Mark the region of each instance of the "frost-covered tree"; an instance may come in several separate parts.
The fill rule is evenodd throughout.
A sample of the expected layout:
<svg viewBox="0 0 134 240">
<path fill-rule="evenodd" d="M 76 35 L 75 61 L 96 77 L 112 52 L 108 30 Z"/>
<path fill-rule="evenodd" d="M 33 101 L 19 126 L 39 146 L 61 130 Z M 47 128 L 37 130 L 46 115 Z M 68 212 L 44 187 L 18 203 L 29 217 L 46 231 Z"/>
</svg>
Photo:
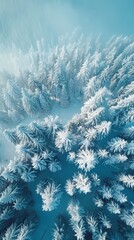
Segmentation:
<svg viewBox="0 0 134 240">
<path fill-rule="evenodd" d="M 128 138 L 133 139 L 134 137 L 134 126 L 130 126 L 132 127 L 126 127 L 123 132 L 123 135 Z"/>
<path fill-rule="evenodd" d="M 76 201 L 70 201 L 68 205 L 67 210 L 69 214 L 70 215 L 72 220 L 75 222 L 79 222 L 83 216 L 84 212 L 83 208 L 81 207 L 79 202 L 78 201 L 74 202 Z"/>
<path fill-rule="evenodd" d="M 60 202 L 60 201 L 62 194 L 60 191 L 60 186 L 55 184 L 54 182 L 48 182 L 44 188 L 45 189 L 42 189 L 40 193 L 42 200 L 42 207 L 43 211 L 51 211 L 57 208 Z"/>
<path fill-rule="evenodd" d="M 119 177 L 119 181 L 121 182 L 126 186 L 132 188 L 134 187 L 134 176 L 133 175 L 129 175 L 121 174 Z"/>
<path fill-rule="evenodd" d="M 104 204 L 103 200 L 101 198 L 97 197 L 94 199 L 94 201 L 95 205 L 99 208 L 102 208 Z"/>
<path fill-rule="evenodd" d="M 37 153 L 37 150 L 35 145 L 33 143 L 32 145 L 27 143 L 24 145 L 21 143 L 17 145 L 16 146 L 16 151 L 19 155 L 24 157 L 27 158 L 34 156 L 35 153 Z"/>
<path fill-rule="evenodd" d="M 44 170 L 47 168 L 47 164 L 45 160 L 42 156 L 38 156 L 36 153 L 32 159 L 32 165 L 35 170 L 41 170 L 39 171 Z"/>
<path fill-rule="evenodd" d="M 112 189 L 104 185 L 105 186 L 101 187 L 102 188 L 98 191 L 102 194 L 103 199 L 107 199 L 108 200 L 112 198 Z"/>
<path fill-rule="evenodd" d="M 103 232 L 103 230 L 101 228 L 97 230 L 93 235 L 93 240 L 106 240 L 107 234 L 107 232 Z"/>
<path fill-rule="evenodd" d="M 97 108 L 97 109 L 92 111 L 88 113 L 87 112 L 87 117 L 86 126 L 93 126 L 99 122 L 101 118 L 104 111 L 104 108 L 102 107 L 101 107 Z"/>
<path fill-rule="evenodd" d="M 20 192 L 19 194 L 19 186 L 18 188 L 17 184 L 9 184 L 5 190 L 1 193 L 0 198 L 0 203 L 2 204 L 5 203 L 3 204 L 13 203 L 16 199 L 18 195 L 19 197 Z"/>
<path fill-rule="evenodd" d="M 89 231 L 93 234 L 97 231 L 98 225 L 97 221 L 94 216 L 90 215 L 89 215 L 86 220 L 87 220 L 88 227 Z"/>
<path fill-rule="evenodd" d="M 60 99 L 61 105 L 65 107 L 68 106 L 69 102 L 69 98 L 67 89 L 66 85 L 63 85 L 61 91 Z"/>
<path fill-rule="evenodd" d="M 21 174 L 21 178 L 26 182 L 33 182 L 34 181 L 36 176 L 36 172 L 33 170 L 31 169 L 33 168 L 28 167 L 30 168 L 26 168 L 24 172 Z"/>
<path fill-rule="evenodd" d="M 88 101 L 85 102 L 83 107 L 82 108 L 82 112 L 88 112 L 96 109 L 102 105 L 103 105 L 103 104 L 105 100 L 106 99 L 107 99 L 110 94 L 110 92 L 104 87 L 105 88 L 100 88 L 94 95 L 90 97 Z M 103 124 L 103 127 L 107 128 L 106 129 L 104 129 L 108 131 L 110 123 L 108 124 L 104 123 L 106 124 Z M 102 130 L 102 127 L 101 128 Z"/>
<path fill-rule="evenodd" d="M 91 183 L 88 177 L 89 176 L 84 175 L 86 174 L 79 173 L 77 174 L 75 174 L 73 178 L 73 181 L 75 185 L 75 188 L 81 193 L 87 194 L 87 193 L 91 192 Z"/>
<path fill-rule="evenodd" d="M 64 239 L 64 231 L 61 227 L 60 229 L 56 224 L 55 227 L 53 234 L 53 238 L 51 239 L 56 240 L 60 240 Z"/>
<path fill-rule="evenodd" d="M 111 228 L 111 224 L 109 220 L 108 220 L 106 216 L 101 213 L 99 216 L 100 221 L 103 225 L 105 227 L 108 229 Z"/>
<path fill-rule="evenodd" d="M 125 140 L 118 137 L 113 139 L 109 142 L 109 147 L 111 151 L 116 152 L 120 152 L 126 147 L 127 143 L 127 141 L 125 141 Z"/>
<path fill-rule="evenodd" d="M 51 136 L 55 136 L 58 131 L 61 130 L 62 126 L 60 121 L 58 117 L 59 116 L 54 117 L 50 116 L 44 119 L 44 123 L 46 127 L 46 132 L 48 136 L 53 135 Z"/>
<path fill-rule="evenodd" d="M 100 180 L 99 176 L 95 173 L 91 174 L 91 175 L 93 182 L 93 184 L 95 187 L 100 185 Z"/>
<path fill-rule="evenodd" d="M 21 225 L 19 229 L 19 233 L 16 239 L 17 240 L 26 240 L 24 239 L 30 240 L 31 238 L 31 231 L 32 233 L 35 227 L 35 222 L 32 221 L 34 220 L 28 221 L 27 222 L 27 218 L 22 225 L 21 223 Z"/>
<path fill-rule="evenodd" d="M 70 151 L 74 143 L 74 141 L 75 141 L 73 136 L 69 131 L 65 130 L 65 131 L 63 130 L 58 132 L 57 131 L 57 135 L 55 143 L 56 147 L 61 151 Z"/>
<path fill-rule="evenodd" d="M 126 151 L 127 155 L 129 155 L 134 154 L 134 141 L 132 141 L 128 143 L 126 147 Z"/>
<path fill-rule="evenodd" d="M 95 151 L 89 150 L 84 150 L 84 149 L 80 151 L 77 155 L 75 162 L 78 166 L 78 168 L 79 168 L 87 172 L 88 172 L 93 168 L 94 168 L 97 162 L 96 155 L 94 152 Z"/>
<path fill-rule="evenodd" d="M 0 221 L 2 222 L 3 220 L 3 222 L 7 220 L 8 220 L 13 217 L 15 212 L 13 208 L 9 205 L 8 206 L 6 205 L 3 206 L 3 204 L 0 210 Z"/>
<path fill-rule="evenodd" d="M 28 142 L 26 143 L 32 142 L 32 129 L 30 129 L 30 127 L 26 125 L 22 124 L 20 124 L 19 126 L 18 124 L 17 130 L 17 134 L 20 140 L 25 143 Z"/>
<path fill-rule="evenodd" d="M 20 196 L 17 196 L 13 204 L 13 208 L 18 211 L 24 210 L 24 209 L 28 208 L 30 203 L 31 203 L 32 197 L 31 199 L 31 195 L 27 188 L 25 184 L 22 183 L 22 192 Z"/>
<path fill-rule="evenodd" d="M 39 100 L 41 107 L 42 111 L 45 112 L 45 113 L 50 111 L 51 107 L 51 101 L 49 96 L 44 86 L 42 86 L 42 91 L 37 90 L 35 91 L 38 91 L 39 99 Z"/>
<path fill-rule="evenodd" d="M 16 171 L 16 173 L 12 171 L 8 170 L 10 169 L 5 169 L 1 174 L 1 176 L 5 177 L 3 178 L 12 183 L 14 182 L 17 182 L 19 179 L 19 175 L 18 175 Z"/>
<path fill-rule="evenodd" d="M 76 157 L 76 156 L 75 152 L 69 152 L 67 158 L 67 159 L 69 162 L 73 162 Z"/>
<path fill-rule="evenodd" d="M 41 194 L 43 191 L 46 185 L 46 181 L 40 181 L 37 186 L 36 188 L 36 192 L 37 194 Z"/>
<path fill-rule="evenodd" d="M 6 172 L 7 174 L 14 173 L 16 173 L 12 176 L 16 175 L 14 176 L 18 176 L 18 174 L 20 175 L 24 172 L 26 171 L 29 166 L 26 162 L 25 159 L 25 157 L 24 159 L 21 155 L 20 157 L 14 157 L 14 159 L 9 161 L 7 169 L 3 172 Z"/>
<path fill-rule="evenodd" d="M 117 202 L 112 201 L 108 203 L 107 206 L 108 209 L 111 213 L 116 214 L 120 214 L 121 211 L 120 208 L 119 204 L 115 203 Z"/>
<path fill-rule="evenodd" d="M 62 218 L 60 217 L 59 217 L 55 224 L 55 226 L 53 230 L 53 235 L 52 239 L 55 240 L 63 240 L 65 236 L 64 234 L 65 230 L 65 225 Z"/>
<path fill-rule="evenodd" d="M 109 156 L 109 152 L 105 149 L 99 149 L 97 153 L 98 158 L 101 159 L 107 159 Z"/>
<path fill-rule="evenodd" d="M 112 188 L 112 195 L 114 199 L 118 202 L 122 204 L 123 203 L 127 202 L 127 197 L 124 193 L 120 192 L 124 190 L 124 187 L 121 186 L 123 185 L 117 184 L 115 183 L 113 187 Z"/>
<path fill-rule="evenodd" d="M 55 159 L 51 161 L 48 163 L 48 169 L 52 172 L 56 172 L 61 170 L 61 166 L 59 161 Z"/>
<path fill-rule="evenodd" d="M 15 130 L 8 130 L 8 129 L 4 131 L 4 133 L 7 138 L 11 143 L 15 144 L 19 144 L 20 140 L 18 136 L 17 135 Z"/>
<path fill-rule="evenodd" d="M 67 210 L 69 214 L 71 219 L 70 218 L 72 228 L 75 234 L 76 239 L 79 240 L 84 240 L 85 232 L 86 230 L 84 224 L 83 216 L 84 212 L 82 208 L 80 207 L 79 202 L 77 202 L 71 201 L 68 206 L 67 209 Z"/>
<path fill-rule="evenodd" d="M 132 228 L 134 228 L 134 211 L 133 207 L 129 210 L 130 209 L 126 210 L 128 209 L 122 211 L 121 215 L 120 216 L 120 217 L 126 224 Z"/>
<path fill-rule="evenodd" d="M 46 134 L 46 124 L 45 126 L 44 122 L 38 121 L 32 121 L 30 124 L 31 129 L 33 132 L 33 133 L 32 137 L 36 139 L 36 138 L 40 139 L 38 138 L 43 139 L 47 139 L 45 138 Z"/>
<path fill-rule="evenodd" d="M 16 225 L 18 224 L 14 223 L 10 225 L 10 226 L 6 231 L 3 238 L 1 239 L 4 240 L 12 240 L 17 239 L 17 238 L 19 231 L 19 226 Z"/>
<path fill-rule="evenodd" d="M 111 128 L 111 122 L 109 121 L 110 122 L 106 121 L 102 121 L 104 122 L 101 122 L 101 124 L 95 126 L 95 128 L 97 132 L 99 138 L 102 139 L 104 137 L 108 135 Z"/>
<path fill-rule="evenodd" d="M 71 196 L 73 196 L 75 194 L 76 190 L 74 181 L 72 181 L 68 179 L 66 182 L 65 189 L 67 193 Z"/>
<path fill-rule="evenodd" d="M 36 103 L 33 101 L 36 99 L 32 99 L 32 94 L 30 94 L 30 93 L 25 90 L 27 89 L 22 89 L 22 102 L 24 110 L 30 115 L 36 114 L 37 109 L 36 108 Z"/>
<path fill-rule="evenodd" d="M 79 222 L 71 221 L 71 225 L 73 230 L 75 234 L 73 235 L 75 236 L 77 240 L 84 240 L 85 238 L 85 234 L 86 230 L 84 226 L 84 222 L 82 218 Z"/>
</svg>

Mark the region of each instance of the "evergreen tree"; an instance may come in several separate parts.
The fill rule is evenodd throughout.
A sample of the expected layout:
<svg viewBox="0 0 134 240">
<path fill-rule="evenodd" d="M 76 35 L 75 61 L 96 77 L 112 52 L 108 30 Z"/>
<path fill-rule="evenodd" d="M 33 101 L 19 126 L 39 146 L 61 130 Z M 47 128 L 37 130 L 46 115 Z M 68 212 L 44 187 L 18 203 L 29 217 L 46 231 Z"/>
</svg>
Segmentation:
<svg viewBox="0 0 134 240">
<path fill-rule="evenodd" d="M 54 182 L 48 182 L 42 192 L 40 192 L 40 193 L 42 200 L 43 204 L 42 207 L 43 211 L 51 211 L 57 208 L 58 204 L 59 205 L 62 193 L 60 191 L 60 186 L 55 184 Z"/>
</svg>

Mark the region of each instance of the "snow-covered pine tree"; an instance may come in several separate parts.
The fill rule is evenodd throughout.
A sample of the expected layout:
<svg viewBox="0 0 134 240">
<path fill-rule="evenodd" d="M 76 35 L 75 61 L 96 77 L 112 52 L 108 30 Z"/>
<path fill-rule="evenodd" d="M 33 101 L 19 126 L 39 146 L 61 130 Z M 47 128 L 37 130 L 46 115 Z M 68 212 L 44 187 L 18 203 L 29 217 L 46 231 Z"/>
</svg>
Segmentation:
<svg viewBox="0 0 134 240">
<path fill-rule="evenodd" d="M 12 240 L 17 239 L 17 237 L 19 233 L 19 225 L 18 227 L 16 223 L 12 223 L 10 226 L 10 228 L 9 226 L 5 233 L 3 238 L 1 239 L 4 240 Z"/>
<path fill-rule="evenodd" d="M 75 174 L 73 177 L 73 181 L 75 185 L 75 188 L 81 193 L 87 194 L 87 193 L 91 192 L 91 183 L 87 175 L 86 174 L 78 173 L 79 174 Z"/>
<path fill-rule="evenodd" d="M 60 190 L 60 186 L 55 184 L 54 182 L 48 182 L 44 188 L 40 193 L 42 200 L 42 207 L 43 211 L 51 211 L 57 208 L 60 202 L 61 196 L 62 196 L 62 192 Z"/>
<path fill-rule="evenodd" d="M 0 198 L 0 203 L 3 204 L 13 203 L 17 197 L 18 197 L 20 193 L 19 190 L 19 186 L 16 184 L 12 184 L 14 183 L 10 184 L 9 184 L 5 190 L 1 193 Z"/>
<path fill-rule="evenodd" d="M 92 168 L 94 168 L 97 162 L 96 155 L 93 150 L 86 150 L 82 149 L 84 150 L 79 151 L 75 160 L 76 165 L 78 165 L 78 169 L 79 168 L 85 171 L 85 172 L 89 172 Z"/>
<path fill-rule="evenodd" d="M 121 220 L 123 220 L 126 224 L 132 228 L 134 228 L 134 206 L 132 205 L 131 209 L 127 209 L 123 210 L 120 216 Z"/>
<path fill-rule="evenodd" d="M 65 189 L 67 193 L 71 196 L 73 196 L 74 195 L 76 191 L 76 187 L 74 181 L 71 181 L 69 178 L 66 182 Z"/>
<path fill-rule="evenodd" d="M 64 219 L 63 218 L 59 216 L 55 224 L 55 226 L 53 230 L 53 235 L 52 240 L 63 240 L 65 236 L 64 232 L 65 234 L 65 228 Z"/>
<path fill-rule="evenodd" d="M 75 236 L 77 240 L 84 240 L 85 238 L 85 234 L 86 230 L 84 225 L 83 214 L 84 212 L 82 208 L 80 207 L 79 202 L 75 202 L 71 201 L 68 206 L 67 209 L 67 210 L 69 214 L 71 219 L 70 220 L 70 224 L 74 232 L 74 236 Z"/>
<path fill-rule="evenodd" d="M 10 142 L 14 144 L 19 144 L 20 140 L 16 133 L 16 131 L 14 129 L 10 130 L 11 129 L 6 129 L 4 132 L 5 135 Z"/>
<path fill-rule="evenodd" d="M 65 150 L 66 152 L 70 151 L 75 142 L 74 136 L 67 130 L 63 130 L 58 132 L 57 131 L 57 135 L 55 143 L 56 146 L 59 150 L 64 152 Z"/>
<path fill-rule="evenodd" d="M 133 138 L 134 134 L 133 127 L 134 116 L 133 103 L 134 96 L 133 92 L 134 88 L 133 80 L 134 76 L 134 69 L 133 65 L 134 53 L 134 42 L 133 37 L 114 37 L 108 42 L 102 46 L 100 44 L 100 39 L 86 39 L 84 36 L 75 41 L 73 37 L 66 39 L 62 38 L 58 45 L 46 51 L 42 42 L 37 44 L 37 49 L 31 48 L 27 54 L 23 54 L 23 52 L 19 55 L 27 66 L 19 70 L 17 75 L 13 76 L 0 74 L 4 84 L 0 90 L 0 129 L 8 127 L 5 133 L 10 141 L 16 145 L 16 158 L 9 161 L 8 166 L 1 170 L 2 183 L 0 186 L 0 198 L 3 202 L 0 205 L 0 220 L 4 222 L 4 227 L 1 223 L 2 237 L 6 233 L 10 233 L 10 223 L 8 227 L 6 223 L 17 217 L 16 212 L 21 215 L 21 211 L 26 208 L 29 203 L 27 194 L 23 196 L 22 181 L 28 182 L 34 181 L 28 185 L 35 185 L 34 180 L 38 181 L 39 171 L 44 171 L 55 178 L 50 182 L 37 185 L 37 191 L 41 196 L 43 200 L 43 208 L 49 211 L 58 207 L 61 195 L 59 187 L 52 181 L 60 175 L 53 173 L 60 170 L 59 158 L 63 159 L 62 170 L 64 171 L 66 155 L 65 150 L 67 153 L 67 159 L 76 165 L 69 172 L 69 179 L 65 179 L 66 184 L 65 189 L 70 196 L 78 196 L 77 191 L 81 193 L 88 193 L 89 199 L 93 200 L 91 205 L 89 201 L 89 208 L 93 214 L 92 203 L 96 212 L 101 209 L 101 216 L 88 217 L 88 230 L 84 220 L 83 212 L 76 201 L 69 203 L 68 210 L 71 220 L 71 226 L 77 239 L 92 238 L 93 240 L 104 239 L 116 239 L 113 235 L 113 231 L 122 240 L 122 236 L 129 240 L 133 239 L 133 234 L 130 229 L 133 228 L 133 209 L 130 209 L 131 194 L 129 194 L 133 187 L 133 165 L 134 143 Z M 83 106 L 80 114 L 75 115 L 71 121 L 65 126 L 62 125 L 57 117 L 49 116 L 39 121 L 35 120 L 38 118 L 43 118 L 43 113 L 47 114 L 51 104 L 56 103 L 65 106 L 76 100 L 83 99 Z M 14 239 L 29 239 L 29 227 L 21 221 L 19 231 L 21 234 Z M 116 223 L 117 229 L 114 228 L 114 223 L 110 231 L 110 227 L 109 218 L 113 224 L 112 218 L 117 222 L 123 226 L 119 227 Z M 20 187 L 18 193 L 12 191 L 12 185 Z M 20 124 L 16 129 L 16 124 L 21 123 L 24 119 L 26 124 Z M 78 166 L 80 172 L 77 174 L 74 172 Z M 12 123 L 13 129 L 9 129 Z M 59 234 L 59 228 L 55 229 Z M 32 120 L 31 124 L 26 123 Z M 125 232 L 129 232 L 129 237 Z M 122 231 L 121 234 L 116 232 Z"/>
</svg>

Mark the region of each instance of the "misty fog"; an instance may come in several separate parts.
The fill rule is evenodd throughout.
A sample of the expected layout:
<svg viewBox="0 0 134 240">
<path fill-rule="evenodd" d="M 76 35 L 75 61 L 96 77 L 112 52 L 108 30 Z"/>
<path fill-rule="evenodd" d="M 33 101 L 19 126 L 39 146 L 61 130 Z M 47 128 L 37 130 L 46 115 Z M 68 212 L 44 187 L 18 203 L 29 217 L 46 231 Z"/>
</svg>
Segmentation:
<svg viewBox="0 0 134 240">
<path fill-rule="evenodd" d="M 133 26 L 133 22 L 134 18 L 133 13 L 133 8 L 129 5 L 134 6 L 134 1 L 132 0 L 68 0 L 1 0 L 0 3 L 0 62 L 1 70 L 8 70 L 13 72 L 16 71 L 16 58 L 18 55 L 18 49 L 20 49 L 26 53 L 31 46 L 35 47 L 37 40 L 43 39 L 46 48 L 47 48 L 57 43 L 57 39 L 62 35 L 71 34 L 74 30 L 79 29 L 79 33 L 90 36 L 98 36 L 100 33 L 102 39 L 106 40 L 113 35 L 132 35 L 134 31 Z M 76 36 L 79 37 L 79 34 Z"/>
<path fill-rule="evenodd" d="M 132 0 L 73 0 L 6 0 L 0 0 L 0 44 L 3 45 L 4 44 L 6 48 L 9 48 L 13 43 L 17 46 L 23 49 L 30 46 L 31 44 L 35 44 L 35 41 L 44 38 L 47 44 L 51 44 L 51 42 L 54 42 L 56 37 L 62 34 L 70 33 L 76 28 L 80 28 L 82 33 L 87 34 L 97 34 L 101 33 L 104 38 L 116 34 L 120 35 L 121 34 L 130 35 L 134 33 L 133 26 L 133 8 L 129 5 L 134 6 L 134 1 Z"/>
</svg>

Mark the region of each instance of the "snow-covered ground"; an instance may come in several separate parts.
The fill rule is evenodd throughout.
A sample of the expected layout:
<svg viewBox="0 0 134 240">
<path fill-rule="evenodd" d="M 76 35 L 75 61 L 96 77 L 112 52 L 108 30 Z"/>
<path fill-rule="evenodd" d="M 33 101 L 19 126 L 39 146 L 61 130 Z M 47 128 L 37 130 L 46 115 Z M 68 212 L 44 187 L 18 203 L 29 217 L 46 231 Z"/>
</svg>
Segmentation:
<svg viewBox="0 0 134 240">
<path fill-rule="evenodd" d="M 72 119 L 72 118 L 75 114 L 80 113 L 80 112 L 82 105 L 82 101 L 76 101 L 72 103 L 67 107 L 65 108 L 60 106 L 60 105 L 55 103 L 52 108 L 52 110 L 50 114 L 53 116 L 56 116 L 57 115 L 62 122 L 64 124 L 65 124 Z"/>
<path fill-rule="evenodd" d="M 56 116 L 58 116 L 64 126 L 68 121 L 70 121 L 74 115 L 78 113 L 79 114 L 81 110 L 81 108 L 83 104 L 82 105 L 82 100 L 78 100 L 80 101 L 76 101 L 72 103 L 68 106 L 66 108 L 61 106 L 57 103 L 53 103 L 52 109 L 48 113 L 44 114 L 40 114 L 39 116 L 35 116 L 31 117 L 29 116 L 25 119 L 23 121 L 24 124 L 28 124 L 34 120 L 38 120 L 42 121 L 43 119 L 49 115 Z"/>
<path fill-rule="evenodd" d="M 0 166 L 2 166 L 6 165 L 7 162 L 9 162 L 9 160 L 13 159 L 15 154 L 15 149 L 14 145 L 9 142 L 6 138 L 2 132 L 0 132 Z"/>
</svg>

